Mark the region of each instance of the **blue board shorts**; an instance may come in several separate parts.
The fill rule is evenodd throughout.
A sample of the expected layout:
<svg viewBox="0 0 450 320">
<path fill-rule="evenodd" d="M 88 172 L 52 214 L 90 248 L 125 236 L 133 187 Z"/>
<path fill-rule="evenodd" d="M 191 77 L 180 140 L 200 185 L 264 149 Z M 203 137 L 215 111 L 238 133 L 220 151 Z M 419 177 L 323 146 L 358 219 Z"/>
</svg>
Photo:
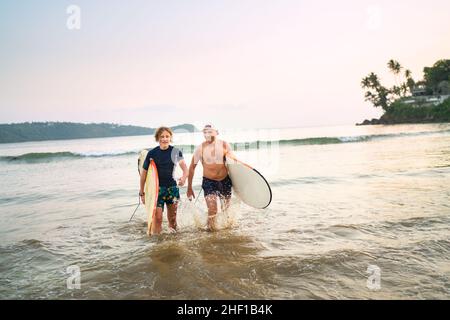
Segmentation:
<svg viewBox="0 0 450 320">
<path fill-rule="evenodd" d="M 171 204 L 177 203 L 180 198 L 179 189 L 177 186 L 173 186 L 169 187 L 160 186 L 159 189 L 158 197 L 157 202 L 157 207 L 162 208 L 163 212 L 164 210 L 164 204 L 173 205 Z"/>
<path fill-rule="evenodd" d="M 212 195 L 216 195 L 227 198 L 230 198 L 232 193 L 232 182 L 229 176 L 227 174 L 227 177 L 220 181 L 209 179 L 205 177 L 203 177 L 202 186 L 204 193 L 205 196 Z"/>
</svg>

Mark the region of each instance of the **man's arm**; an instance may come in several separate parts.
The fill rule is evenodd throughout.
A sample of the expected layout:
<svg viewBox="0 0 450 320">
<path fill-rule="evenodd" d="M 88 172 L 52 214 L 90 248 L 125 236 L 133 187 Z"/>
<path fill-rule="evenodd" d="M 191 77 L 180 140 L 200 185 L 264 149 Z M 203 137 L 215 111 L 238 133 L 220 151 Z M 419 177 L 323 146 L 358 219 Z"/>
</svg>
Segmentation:
<svg viewBox="0 0 450 320">
<path fill-rule="evenodd" d="M 229 143 L 225 141 L 224 142 L 224 146 L 223 144 L 224 150 L 224 157 L 229 156 L 234 159 L 235 157 L 235 156 L 231 147 Z"/>
<path fill-rule="evenodd" d="M 192 183 L 195 171 L 196 165 L 195 160 L 193 155 L 189 168 L 188 179 L 187 197 L 189 198 L 189 199 L 193 197 L 194 199 L 195 197 L 192 187 Z"/>
</svg>

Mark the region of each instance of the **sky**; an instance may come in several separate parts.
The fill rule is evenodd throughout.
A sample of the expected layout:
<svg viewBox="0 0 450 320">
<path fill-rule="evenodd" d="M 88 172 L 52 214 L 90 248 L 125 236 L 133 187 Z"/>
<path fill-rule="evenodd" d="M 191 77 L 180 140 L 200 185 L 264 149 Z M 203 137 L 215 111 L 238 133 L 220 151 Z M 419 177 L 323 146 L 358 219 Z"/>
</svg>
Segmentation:
<svg viewBox="0 0 450 320">
<path fill-rule="evenodd" d="M 372 71 L 380 75 L 384 83 L 390 84 L 393 80 L 386 67 L 388 60 L 395 59 L 412 71 L 415 79 L 421 79 L 423 67 L 430 66 L 439 59 L 450 58 L 450 1 L 438 0 L 421 1 L 413 0 L 386 1 L 346 0 L 337 1 L 265 0 L 161 0 L 157 1 L 141 0 L 59 0 L 0 0 L 0 123 L 35 121 L 109 122 L 151 127 L 189 123 L 199 126 L 210 122 L 221 128 L 274 128 L 354 124 L 368 118 L 378 117 L 382 113 L 364 101 L 364 93 L 360 86 L 361 79 Z M 68 28 L 68 22 L 78 21 L 72 12 L 67 12 L 69 5 L 76 5 L 80 10 L 79 28 Z"/>
</svg>

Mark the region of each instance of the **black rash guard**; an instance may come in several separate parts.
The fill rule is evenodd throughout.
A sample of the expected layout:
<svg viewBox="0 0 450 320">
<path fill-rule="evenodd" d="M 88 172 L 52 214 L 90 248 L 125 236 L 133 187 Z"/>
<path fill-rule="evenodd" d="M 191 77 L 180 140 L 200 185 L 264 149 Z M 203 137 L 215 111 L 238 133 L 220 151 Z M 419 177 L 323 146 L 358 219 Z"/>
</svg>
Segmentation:
<svg viewBox="0 0 450 320">
<path fill-rule="evenodd" d="M 146 170 L 148 170 L 150 163 L 150 159 L 154 160 L 158 171 L 159 185 L 165 187 L 169 187 L 176 186 L 177 184 L 174 178 L 174 173 L 176 165 L 179 161 L 183 160 L 183 155 L 180 149 L 170 146 L 167 150 L 163 150 L 158 146 L 148 152 L 147 156 L 142 167 Z"/>
</svg>

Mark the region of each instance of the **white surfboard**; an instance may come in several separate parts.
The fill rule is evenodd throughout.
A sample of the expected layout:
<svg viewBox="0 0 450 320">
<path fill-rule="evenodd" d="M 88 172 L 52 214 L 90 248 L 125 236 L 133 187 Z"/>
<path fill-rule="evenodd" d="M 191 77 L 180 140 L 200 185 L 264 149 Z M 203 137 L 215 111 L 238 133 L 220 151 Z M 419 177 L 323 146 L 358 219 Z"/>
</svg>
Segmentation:
<svg viewBox="0 0 450 320">
<path fill-rule="evenodd" d="M 158 194 L 159 190 L 159 183 L 158 174 L 155 162 L 151 159 L 150 164 L 148 169 L 146 181 L 144 189 L 145 197 L 145 207 L 147 215 L 147 234 L 150 235 L 151 231 L 152 222 L 155 210 L 156 210 Z M 139 157 L 138 162 L 138 167 L 139 175 L 142 171 L 144 162 L 148 153 L 148 150 L 142 150 Z"/>
<path fill-rule="evenodd" d="M 232 156 L 228 155 L 226 158 L 226 164 L 229 175 L 232 181 L 233 190 L 244 203 L 252 207 L 259 209 L 263 209 L 268 207 L 272 200 L 272 192 L 270 186 L 265 178 L 255 169 Z"/>
</svg>

